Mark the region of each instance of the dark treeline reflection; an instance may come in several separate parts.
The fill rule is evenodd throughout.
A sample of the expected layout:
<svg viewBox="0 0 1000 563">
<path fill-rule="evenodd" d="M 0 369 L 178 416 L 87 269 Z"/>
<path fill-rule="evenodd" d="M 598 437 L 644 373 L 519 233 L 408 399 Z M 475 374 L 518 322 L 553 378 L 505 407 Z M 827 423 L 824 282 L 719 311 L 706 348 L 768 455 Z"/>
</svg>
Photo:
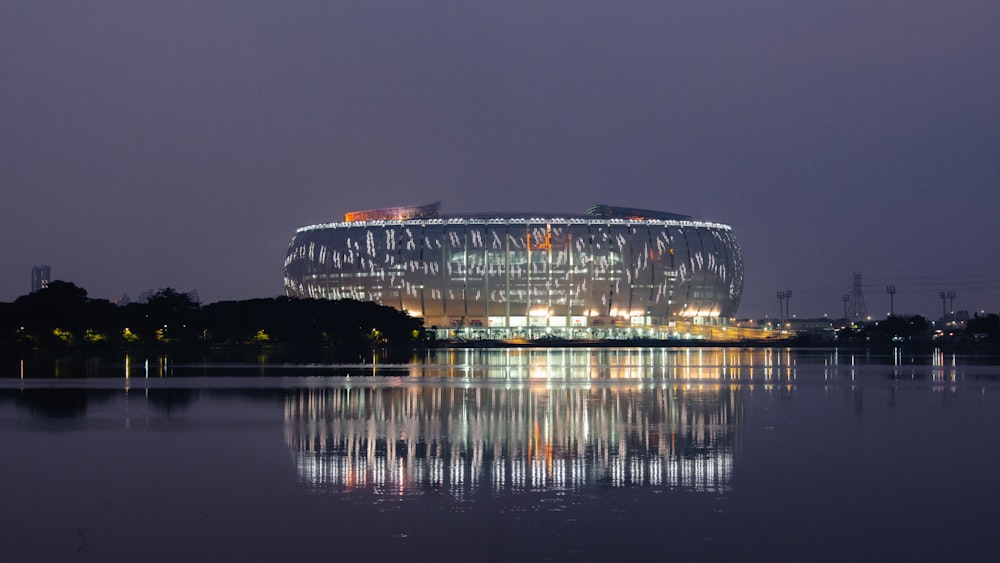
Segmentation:
<svg viewBox="0 0 1000 563">
<path fill-rule="evenodd" d="M 739 443 L 742 412 L 739 387 L 712 385 L 660 385 L 593 388 L 573 385 L 551 386 L 525 384 L 512 386 L 424 386 L 305 389 L 293 391 L 285 402 L 286 442 L 294 454 L 301 479 L 321 490 L 350 492 L 358 489 L 400 494 L 438 489 L 459 497 L 485 489 L 499 493 L 595 486 L 650 486 L 697 491 L 723 492 L 727 489 Z"/>
<path fill-rule="evenodd" d="M 39 387 L 20 389 L 0 389 L 0 404 L 9 403 L 29 413 L 31 419 L 84 419 L 88 417 L 90 409 L 97 407 L 114 410 L 120 403 L 128 398 L 129 391 L 127 387 L 123 389 L 93 389 L 74 387 L 59 388 Z M 132 399 L 146 404 L 165 413 L 186 410 L 200 394 L 206 394 L 204 390 L 184 388 L 148 388 L 134 391 L 140 394 Z M 78 429 L 77 425 L 66 428 Z"/>
<path fill-rule="evenodd" d="M 86 416 L 88 405 L 107 403 L 113 400 L 118 392 L 113 390 L 89 390 L 70 388 L 60 389 L 36 389 L 8 390 L 0 391 L 0 402 L 9 400 L 19 407 L 26 409 L 35 417 L 57 419 L 68 419 Z"/>
</svg>

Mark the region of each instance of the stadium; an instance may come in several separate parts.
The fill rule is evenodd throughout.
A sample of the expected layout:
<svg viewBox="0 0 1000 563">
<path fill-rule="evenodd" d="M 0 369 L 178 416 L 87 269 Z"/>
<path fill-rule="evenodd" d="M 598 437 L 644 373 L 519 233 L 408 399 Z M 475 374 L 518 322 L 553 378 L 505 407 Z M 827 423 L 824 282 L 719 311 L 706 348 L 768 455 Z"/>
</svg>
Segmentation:
<svg viewBox="0 0 1000 563">
<path fill-rule="evenodd" d="M 739 244 L 728 225 L 693 220 L 690 216 L 648 210 L 595 205 L 583 214 L 494 213 L 442 215 L 439 202 L 427 205 L 348 212 L 342 222 L 299 227 L 289 246 L 284 267 L 285 292 L 290 297 L 367 300 L 398 308 L 423 319 L 425 326 L 441 338 L 498 339 L 525 338 L 609 339 L 626 338 L 707 338 L 712 330 L 723 330 L 738 307 L 743 285 L 743 266 Z"/>
</svg>

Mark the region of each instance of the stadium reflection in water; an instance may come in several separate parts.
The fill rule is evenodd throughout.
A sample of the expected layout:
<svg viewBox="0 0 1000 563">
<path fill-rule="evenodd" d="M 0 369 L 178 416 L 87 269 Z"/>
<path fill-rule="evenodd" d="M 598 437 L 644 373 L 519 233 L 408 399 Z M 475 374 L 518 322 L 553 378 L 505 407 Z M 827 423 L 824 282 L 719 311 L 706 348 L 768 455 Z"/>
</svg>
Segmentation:
<svg viewBox="0 0 1000 563">
<path fill-rule="evenodd" d="M 627 487 L 646 486 L 719 493 L 727 490 L 740 440 L 742 409 L 739 387 L 657 379 L 631 384 L 601 384 L 586 377 L 594 373 L 613 378 L 635 376 L 629 367 L 603 364 L 601 368 L 562 366 L 556 374 L 550 364 L 521 366 L 519 356 L 514 365 L 492 366 L 523 379 L 498 379 L 495 375 L 463 385 L 426 378 L 450 369 L 446 364 L 426 364 L 419 378 L 401 378 L 376 385 L 343 385 L 293 391 L 285 401 L 286 442 L 294 454 L 301 479 L 321 490 L 403 494 L 428 490 L 446 491 L 458 499 L 487 489 L 502 494 L 544 490 L 572 490 L 593 486 Z M 545 373 L 545 382 L 531 379 Z M 526 353 L 527 359 L 546 356 Z"/>
<path fill-rule="evenodd" d="M 411 364 L 407 374 L 412 378 L 525 379 L 553 381 L 570 380 L 627 380 L 697 382 L 727 382 L 738 381 L 772 383 L 795 379 L 798 362 L 819 363 L 834 367 L 838 361 L 836 352 L 821 352 L 814 358 L 786 349 L 758 348 L 646 348 L 529 348 L 432 350 L 422 361 Z"/>
</svg>

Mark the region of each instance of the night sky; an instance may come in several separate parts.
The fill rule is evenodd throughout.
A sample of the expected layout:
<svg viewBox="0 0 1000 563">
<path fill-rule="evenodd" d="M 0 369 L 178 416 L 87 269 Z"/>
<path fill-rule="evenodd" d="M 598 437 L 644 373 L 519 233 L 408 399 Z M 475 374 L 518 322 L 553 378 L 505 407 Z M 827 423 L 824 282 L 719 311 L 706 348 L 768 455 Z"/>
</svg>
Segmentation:
<svg viewBox="0 0 1000 563">
<path fill-rule="evenodd" d="M 51 263 L 54 278 L 72 281 L 96 297 L 112 299 L 163 287 L 197 291 L 204 302 L 280 295 L 285 251 L 296 227 L 341 219 L 346 211 L 442 200 L 444 211 L 581 212 L 594 203 L 665 210 L 732 225 L 744 251 L 746 282 L 739 317 L 777 315 L 776 290 L 793 290 L 790 312 L 800 317 L 839 316 L 854 272 L 862 272 L 869 311 L 883 317 L 890 307 L 885 285 L 896 285 L 895 312 L 941 315 L 940 290 L 956 290 L 955 309 L 1000 311 L 1000 249 L 997 225 L 1000 200 L 1000 2 L 921 0 L 754 1 L 482 1 L 126 2 L 2 2 L 0 15 L 0 302 L 29 292 L 31 266 Z"/>
</svg>

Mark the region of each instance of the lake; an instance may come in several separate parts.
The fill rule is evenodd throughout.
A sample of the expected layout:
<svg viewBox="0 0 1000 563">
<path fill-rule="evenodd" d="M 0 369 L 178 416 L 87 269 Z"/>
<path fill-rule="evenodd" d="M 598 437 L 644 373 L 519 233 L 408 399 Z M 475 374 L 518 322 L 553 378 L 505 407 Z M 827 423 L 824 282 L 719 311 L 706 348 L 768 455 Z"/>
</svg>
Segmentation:
<svg viewBox="0 0 1000 563">
<path fill-rule="evenodd" d="M 401 363 L 380 363 L 378 355 L 347 364 L 178 361 L 169 357 L 90 359 L 20 359 L 4 362 L 0 380 L 0 541 L 4 561 L 314 561 L 388 560 L 499 561 L 662 560 L 821 561 L 993 561 L 1000 546 L 1000 357 L 929 350 L 921 353 L 762 348 L 434 349 Z"/>
</svg>

